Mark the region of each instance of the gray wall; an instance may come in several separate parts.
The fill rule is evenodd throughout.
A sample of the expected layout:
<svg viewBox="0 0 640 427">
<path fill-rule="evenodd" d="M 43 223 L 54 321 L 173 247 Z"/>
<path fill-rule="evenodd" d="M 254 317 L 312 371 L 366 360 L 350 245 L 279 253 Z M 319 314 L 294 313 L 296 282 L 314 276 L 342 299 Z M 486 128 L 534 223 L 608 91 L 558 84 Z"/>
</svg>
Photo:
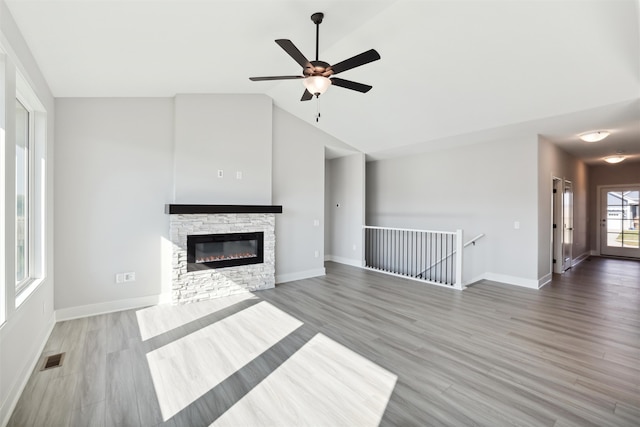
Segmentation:
<svg viewBox="0 0 640 427">
<path fill-rule="evenodd" d="M 345 145 L 320 130 L 271 105 L 269 97 L 243 95 L 180 95 L 175 98 L 141 98 L 58 99 L 56 160 L 60 166 L 56 174 L 57 205 L 56 226 L 56 268 L 61 276 L 54 301 L 60 317 L 72 317 L 155 302 L 170 290 L 170 244 L 167 238 L 169 217 L 164 212 L 164 204 L 173 202 L 174 185 L 177 203 L 282 204 L 284 213 L 276 218 L 276 279 L 280 282 L 324 274 L 324 147 Z M 115 284 L 115 273 L 136 271 L 136 282 Z M 231 134 L 233 127 L 254 129 L 239 131 L 237 139 Z M 222 180 L 216 177 L 217 168 L 226 171 Z M 234 173 L 240 169 L 244 177 L 238 181 Z M 195 154 L 199 145 L 204 147 L 199 157 Z M 212 182 L 211 187 L 202 187 L 203 182 Z M 220 109 L 230 110 L 221 115 Z"/>
<path fill-rule="evenodd" d="M 133 99 L 129 98 L 74 98 L 60 98 L 55 102 L 58 113 L 56 124 L 56 162 L 59 166 L 55 175 L 56 198 L 56 270 L 59 275 L 55 296 L 56 310 L 160 294 L 162 282 L 160 265 L 163 238 L 168 238 L 168 215 L 164 215 L 164 204 L 172 201 L 173 141 L 173 100 L 168 98 Z M 136 282 L 116 284 L 114 279 L 115 273 L 136 271 Z"/>
<path fill-rule="evenodd" d="M 365 219 L 365 156 L 361 152 L 342 157 L 326 160 L 325 197 L 325 210 L 328 216 L 326 238 L 325 259 L 351 265 L 362 266 L 363 258 L 363 234 L 362 229 Z"/>
<path fill-rule="evenodd" d="M 3 141 L 0 171 L 3 177 L 3 185 L 0 191 L 0 207 L 0 221 L 4 222 L 0 230 L 0 241 L 4 245 L 0 259 L 0 273 L 6 286 L 0 286 L 0 426 L 5 424 L 40 354 L 54 323 L 54 250 L 53 246 L 54 196 L 54 134 L 55 108 L 52 94 L 4 1 L 0 1 L 0 87 L 0 128 L 7 145 Z M 15 281 L 15 208 L 15 146 L 15 108 L 17 73 L 23 76 L 46 113 L 46 149 L 40 166 L 44 166 L 44 204 L 42 213 L 44 226 L 44 246 L 39 253 L 44 256 L 44 270 L 39 284 L 25 300 L 16 308 Z"/>
<path fill-rule="evenodd" d="M 330 136 L 279 108 L 275 107 L 273 113 L 273 204 L 283 205 L 283 213 L 276 216 L 276 282 L 280 283 L 305 277 L 315 276 L 324 274 L 323 254 L 324 250 L 324 148 Z"/>
<path fill-rule="evenodd" d="M 595 253 L 599 253 L 600 249 L 597 244 L 598 241 L 597 236 L 600 231 L 598 219 L 599 215 L 597 202 L 598 196 L 598 186 L 628 184 L 640 185 L 640 161 L 625 161 L 618 164 L 612 164 L 604 163 L 596 165 L 591 165 L 588 167 L 589 187 L 589 199 L 588 212 L 591 219 L 589 226 L 590 239 L 589 244 L 590 249 Z"/>
<path fill-rule="evenodd" d="M 486 236 L 465 250 L 464 281 L 468 282 L 482 277 L 535 288 L 538 284 L 537 222 L 537 138 L 532 136 L 514 140 L 494 141 L 407 157 L 367 162 L 366 181 L 367 225 L 446 231 L 465 230 L 465 242 L 483 232 Z M 520 229 L 513 228 L 516 221 L 520 223 Z"/>
<path fill-rule="evenodd" d="M 538 162 L 539 166 L 538 175 L 538 214 L 539 218 L 538 253 L 538 277 L 545 277 L 551 273 L 552 235 L 552 180 L 554 176 L 573 183 L 573 234 L 572 257 L 576 259 L 587 256 L 589 252 L 588 237 L 588 226 L 589 220 L 587 208 L 587 168 L 585 164 L 557 147 L 540 136 L 539 141 Z"/>
<path fill-rule="evenodd" d="M 180 204 L 244 204 L 271 205 L 272 99 L 264 95 L 176 95 L 175 100 L 175 118 L 174 179 L 175 193 L 174 202 Z M 218 170 L 224 171 L 222 178 L 217 177 Z M 241 172 L 241 180 L 236 176 Z"/>
</svg>

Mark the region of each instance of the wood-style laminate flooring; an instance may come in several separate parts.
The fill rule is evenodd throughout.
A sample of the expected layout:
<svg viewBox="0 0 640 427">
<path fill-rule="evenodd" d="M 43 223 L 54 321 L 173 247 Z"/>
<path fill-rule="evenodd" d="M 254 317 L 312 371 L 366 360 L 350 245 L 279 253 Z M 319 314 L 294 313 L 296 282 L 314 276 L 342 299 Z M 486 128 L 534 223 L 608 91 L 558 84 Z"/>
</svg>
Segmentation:
<svg viewBox="0 0 640 427">
<path fill-rule="evenodd" d="M 376 426 L 484 425 L 489 426 L 640 426 L 640 262 L 591 257 L 538 291 L 485 281 L 460 292 L 328 262 L 326 276 L 279 285 L 272 290 L 180 306 L 155 306 L 57 323 L 42 356 L 66 351 L 64 366 L 32 374 L 10 420 L 9 426 L 254 426 Z"/>
</svg>

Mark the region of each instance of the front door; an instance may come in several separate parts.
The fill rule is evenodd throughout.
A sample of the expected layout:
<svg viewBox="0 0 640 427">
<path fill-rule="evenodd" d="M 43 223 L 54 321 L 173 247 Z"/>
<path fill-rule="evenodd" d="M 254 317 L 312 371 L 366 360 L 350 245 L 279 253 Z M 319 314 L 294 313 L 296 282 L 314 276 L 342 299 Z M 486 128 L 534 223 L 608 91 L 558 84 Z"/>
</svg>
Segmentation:
<svg viewBox="0 0 640 427">
<path fill-rule="evenodd" d="M 604 255 L 640 258 L 639 229 L 639 207 L 640 185 L 630 185 L 628 186 L 621 186 L 601 188 L 600 197 L 600 224 L 601 232 L 600 243 L 600 253 Z"/>
</svg>

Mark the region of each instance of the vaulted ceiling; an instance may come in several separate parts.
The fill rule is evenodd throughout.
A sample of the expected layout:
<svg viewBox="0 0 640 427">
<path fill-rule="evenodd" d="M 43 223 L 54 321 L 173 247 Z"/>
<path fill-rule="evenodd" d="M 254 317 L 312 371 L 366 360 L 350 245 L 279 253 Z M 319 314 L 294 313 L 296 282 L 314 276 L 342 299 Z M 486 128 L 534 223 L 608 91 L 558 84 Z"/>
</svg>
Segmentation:
<svg viewBox="0 0 640 427">
<path fill-rule="evenodd" d="M 137 1 L 115 0 L 5 0 L 55 97 L 161 97 L 184 93 L 263 93 L 272 97 L 276 105 L 375 158 L 393 156 L 524 135 L 542 135 L 590 164 L 619 150 L 640 161 L 640 8 L 637 0 L 521 0 L 375 1 L 153 0 Z M 383 59 L 345 72 L 339 76 L 374 86 L 366 95 L 334 86 L 317 101 L 299 102 L 304 88 L 298 81 L 250 82 L 249 76 L 300 74 L 300 67 L 273 40 L 287 37 L 311 60 L 315 55 L 315 27 L 309 16 L 318 10 L 326 15 L 320 29 L 320 59 L 332 64 L 374 47 Z M 576 135 L 594 129 L 608 129 L 612 136 L 599 143 L 583 143 Z M 314 121 L 318 106 L 322 114 L 319 124 Z"/>
</svg>

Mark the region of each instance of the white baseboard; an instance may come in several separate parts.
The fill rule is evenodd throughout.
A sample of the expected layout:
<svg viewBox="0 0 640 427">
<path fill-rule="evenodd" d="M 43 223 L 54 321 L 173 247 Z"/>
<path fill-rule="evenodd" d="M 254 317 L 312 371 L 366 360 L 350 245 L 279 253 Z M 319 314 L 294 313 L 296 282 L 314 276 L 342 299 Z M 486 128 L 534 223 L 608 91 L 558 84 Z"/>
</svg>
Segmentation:
<svg viewBox="0 0 640 427">
<path fill-rule="evenodd" d="M 8 424 L 9 420 L 30 377 L 38 362 L 56 322 L 56 315 L 54 311 L 48 321 L 48 324 L 42 337 L 40 337 L 38 347 L 32 354 L 31 360 L 27 363 L 15 382 L 9 390 L 7 399 L 0 408 L 0 426 L 5 426 Z"/>
<path fill-rule="evenodd" d="M 575 258 L 572 261 L 572 267 L 574 267 L 586 259 L 591 255 L 590 251 L 588 251 Z"/>
<path fill-rule="evenodd" d="M 465 286 L 465 287 L 480 281 L 485 279 L 485 274 L 481 274 L 469 280 L 463 282 L 463 286 Z"/>
<path fill-rule="evenodd" d="M 484 274 L 484 279 L 499 282 L 507 284 L 529 288 L 534 289 L 539 289 L 540 285 L 538 280 L 532 279 L 526 279 L 521 277 L 505 275 L 488 272 Z"/>
<path fill-rule="evenodd" d="M 538 288 L 542 288 L 544 286 L 548 284 L 552 281 L 552 273 L 548 273 L 548 274 L 539 279 L 538 280 Z"/>
<path fill-rule="evenodd" d="M 171 299 L 169 295 L 160 294 L 162 295 L 156 295 L 119 300 L 68 308 L 56 310 L 56 317 L 58 321 L 64 320 L 68 320 L 102 314 L 137 308 L 140 308 L 168 302 Z"/>
<path fill-rule="evenodd" d="M 299 280 L 301 280 L 314 277 L 323 276 L 326 274 L 325 268 L 319 268 L 321 269 L 316 269 L 284 274 L 276 275 L 275 280 L 276 284 L 284 283 Z"/>
<path fill-rule="evenodd" d="M 332 255 L 326 255 L 325 257 L 325 261 L 331 261 L 339 263 L 356 267 L 363 267 L 364 264 L 362 260 L 355 259 L 351 259 L 343 257 Z"/>
</svg>

